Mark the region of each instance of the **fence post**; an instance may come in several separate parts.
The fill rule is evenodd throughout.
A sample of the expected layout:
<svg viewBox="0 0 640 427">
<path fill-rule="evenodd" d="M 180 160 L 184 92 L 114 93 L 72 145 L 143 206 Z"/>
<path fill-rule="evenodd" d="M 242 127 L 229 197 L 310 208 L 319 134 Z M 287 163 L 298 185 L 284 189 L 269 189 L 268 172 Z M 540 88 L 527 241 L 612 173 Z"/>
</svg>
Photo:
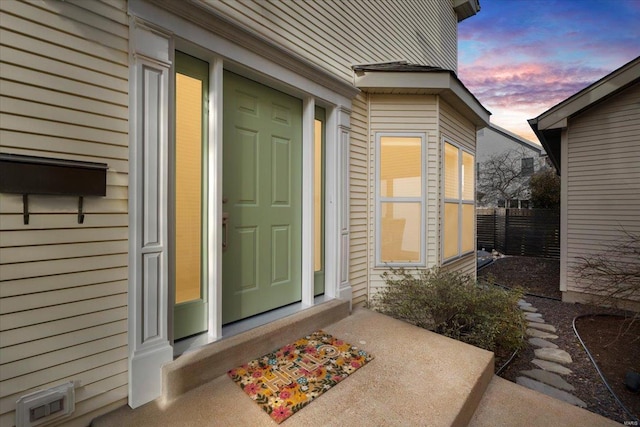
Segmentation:
<svg viewBox="0 0 640 427">
<path fill-rule="evenodd" d="M 509 254 L 508 246 L 509 240 L 509 222 L 510 210 L 509 208 L 505 208 L 505 222 L 504 243 L 504 251 L 505 255 Z"/>
</svg>

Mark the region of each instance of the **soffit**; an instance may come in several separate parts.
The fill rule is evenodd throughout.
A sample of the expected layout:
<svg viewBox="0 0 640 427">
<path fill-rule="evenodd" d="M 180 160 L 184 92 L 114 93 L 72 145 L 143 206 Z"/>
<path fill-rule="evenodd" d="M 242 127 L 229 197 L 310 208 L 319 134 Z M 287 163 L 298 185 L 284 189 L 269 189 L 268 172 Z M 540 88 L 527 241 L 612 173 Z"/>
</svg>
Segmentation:
<svg viewBox="0 0 640 427">
<path fill-rule="evenodd" d="M 436 67 L 394 62 L 394 63 L 362 65 L 357 65 L 353 67 L 355 73 L 354 80 L 355 86 L 368 93 L 385 94 L 428 95 L 439 95 L 453 107 L 479 127 L 485 127 L 489 125 L 490 112 L 484 108 L 471 92 L 467 89 L 452 71 Z"/>
</svg>

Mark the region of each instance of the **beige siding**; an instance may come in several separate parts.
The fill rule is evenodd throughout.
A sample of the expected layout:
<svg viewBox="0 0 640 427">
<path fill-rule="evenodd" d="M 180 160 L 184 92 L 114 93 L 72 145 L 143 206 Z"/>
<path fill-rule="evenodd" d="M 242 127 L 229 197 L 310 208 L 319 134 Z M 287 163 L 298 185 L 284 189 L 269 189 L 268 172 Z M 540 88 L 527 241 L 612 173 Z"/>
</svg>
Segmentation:
<svg viewBox="0 0 640 427">
<path fill-rule="evenodd" d="M 451 106 L 440 98 L 439 100 L 440 124 L 440 137 L 457 144 L 475 154 L 476 150 L 476 129 L 472 122 L 465 118 Z M 455 261 L 447 264 L 447 269 L 455 270 L 475 277 L 477 267 L 475 254 L 472 254 Z M 442 201 L 439 197 L 438 205 L 438 209 L 441 209 Z M 438 245 L 442 237 L 441 232 L 438 236 Z M 442 227 L 441 214 L 438 227 Z M 441 150 L 443 146 L 439 146 Z"/>
<path fill-rule="evenodd" d="M 425 1 L 407 0 L 399 2 L 359 0 L 342 1 L 338 0 L 284 1 L 268 0 L 202 0 L 219 13 L 256 34 L 273 41 L 345 80 L 352 82 L 351 65 L 402 60 L 420 64 L 438 66 L 457 71 L 457 19 L 450 0 Z M 372 30 L 384 28 L 384 33 Z"/>
<path fill-rule="evenodd" d="M 640 233 L 640 146 L 638 142 L 640 135 L 640 84 L 636 84 L 601 104 L 570 120 L 568 128 L 568 150 L 566 176 L 567 182 L 567 290 L 577 292 L 583 290 L 574 277 L 573 270 L 578 264 L 576 257 L 587 256 L 600 253 L 609 245 L 618 241 L 623 234 L 622 228 L 629 232 Z"/>
<path fill-rule="evenodd" d="M 376 161 L 375 136 L 377 132 L 425 132 L 427 137 L 427 163 L 426 172 L 427 176 L 426 201 L 426 263 L 428 268 L 438 264 L 438 220 L 439 168 L 439 142 L 437 124 L 437 97 L 429 95 L 382 95 L 370 94 L 370 129 L 369 142 L 370 146 L 369 167 L 369 209 L 368 213 L 369 223 L 369 275 L 371 292 L 375 293 L 376 289 L 384 284 L 380 276 L 387 269 L 375 267 L 375 173 Z"/>
<path fill-rule="evenodd" d="M 1 1 L 0 56 L 2 63 L 0 107 L 0 148 L 1 152 L 107 163 L 107 197 L 86 197 L 84 203 L 85 223 L 77 224 L 77 198 L 32 195 L 29 200 L 30 218 L 28 226 L 23 224 L 21 195 L 0 194 L 0 426 L 13 426 L 16 400 L 24 394 L 70 381 L 77 382 L 75 418 L 85 423 L 104 408 L 115 403 L 123 404 L 127 396 L 128 135 L 128 22 L 126 0 L 91 1 L 77 0 L 25 1 Z"/>
<path fill-rule="evenodd" d="M 368 293 L 368 261 L 367 257 L 368 245 L 367 235 L 368 231 L 369 194 L 368 165 L 369 146 L 367 137 L 368 127 L 368 99 L 367 94 L 361 93 L 353 100 L 351 120 L 350 163 L 350 225 L 350 263 L 349 268 L 351 285 L 353 292 L 353 304 L 366 302 Z"/>
</svg>

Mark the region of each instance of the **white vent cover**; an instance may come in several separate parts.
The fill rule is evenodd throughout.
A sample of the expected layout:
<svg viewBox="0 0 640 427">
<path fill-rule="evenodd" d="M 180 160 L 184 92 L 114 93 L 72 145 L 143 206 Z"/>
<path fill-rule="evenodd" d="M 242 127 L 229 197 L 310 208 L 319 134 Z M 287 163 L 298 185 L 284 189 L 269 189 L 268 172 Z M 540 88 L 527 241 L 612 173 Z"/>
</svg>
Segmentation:
<svg viewBox="0 0 640 427">
<path fill-rule="evenodd" d="M 23 396 L 17 401 L 16 408 L 16 427 L 26 427 L 39 426 L 69 415 L 75 410 L 75 403 L 74 382 L 69 382 L 59 386 L 44 390 L 37 391 Z"/>
</svg>

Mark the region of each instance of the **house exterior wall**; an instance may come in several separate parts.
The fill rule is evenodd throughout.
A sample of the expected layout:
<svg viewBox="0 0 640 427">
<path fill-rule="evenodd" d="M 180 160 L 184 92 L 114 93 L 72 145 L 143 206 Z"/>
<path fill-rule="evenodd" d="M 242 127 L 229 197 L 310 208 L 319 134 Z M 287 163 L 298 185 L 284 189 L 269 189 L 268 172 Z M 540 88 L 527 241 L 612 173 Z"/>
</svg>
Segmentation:
<svg viewBox="0 0 640 427">
<path fill-rule="evenodd" d="M 354 0 L 346 2 L 337 0 L 315 0 L 306 2 L 246 0 L 202 0 L 207 5 L 239 25 L 288 49 L 333 74 L 351 82 L 353 78 L 352 65 L 357 64 L 406 60 L 411 63 L 431 65 L 457 71 L 457 19 L 451 1 L 425 1 L 411 0 L 403 1 L 401 8 L 396 2 L 371 2 L 367 0 Z M 384 32 L 371 31 L 373 29 L 384 28 Z"/>
<path fill-rule="evenodd" d="M 0 426 L 14 425 L 16 400 L 23 394 L 76 380 L 76 404 L 74 416 L 78 424 L 88 424 L 93 417 L 92 412 L 126 403 L 127 381 L 128 148 L 128 22 L 126 2 L 122 0 L 98 1 L 44 1 L 36 2 L 0 1 L 2 57 L 0 137 L 1 152 L 108 163 L 106 197 L 88 197 L 84 199 L 85 224 L 77 224 L 78 198 L 32 195 L 29 200 L 30 219 L 28 225 L 23 224 L 21 195 L 0 194 Z"/>
<path fill-rule="evenodd" d="M 127 402 L 129 370 L 128 326 L 129 222 L 130 94 L 129 19 L 126 0 L 69 0 L 0 1 L 2 51 L 0 152 L 108 163 L 107 194 L 105 198 L 84 198 L 85 223 L 77 224 L 77 199 L 72 197 L 31 196 L 29 226 L 22 223 L 22 196 L 0 193 L 0 427 L 15 423 L 15 401 L 24 394 L 76 380 L 76 408 L 72 420 L 64 419 L 65 425 L 87 425 L 93 417 Z M 384 2 L 371 3 L 365 0 L 307 2 L 303 10 L 298 2 L 226 1 L 205 2 L 223 16 L 269 42 L 282 47 L 349 83 L 353 80 L 352 64 L 399 60 L 457 69 L 457 20 L 450 1 L 407 1 L 404 8 Z M 427 133 L 427 189 L 426 262 L 429 267 L 439 263 L 440 162 L 441 134 L 438 124 L 469 144 L 464 121 L 453 112 L 440 112 L 438 96 L 360 95 L 353 99 L 350 121 L 349 160 L 349 276 L 354 304 L 366 301 L 370 293 L 370 280 L 379 286 L 381 271 L 373 268 L 374 209 L 373 194 L 375 151 L 372 146 L 375 131 L 418 131 Z M 475 258 L 448 264 L 467 270 Z M 370 29 L 385 28 L 384 37 Z"/>
<path fill-rule="evenodd" d="M 439 128 L 440 134 L 438 150 L 442 150 L 443 138 L 458 145 L 476 155 L 476 128 L 469 120 L 465 118 L 450 105 L 446 102 L 440 100 L 439 105 Z M 453 270 L 476 277 L 476 253 L 475 252 L 448 263 L 443 267 L 448 270 Z M 438 236 L 438 251 L 442 246 L 442 241 L 443 237 L 442 230 L 442 223 L 444 204 L 441 193 L 439 191 L 438 202 L 438 209 L 440 209 L 439 221 L 436 226 L 439 231 Z M 443 157 L 440 153 L 440 168 L 442 168 Z"/>
<path fill-rule="evenodd" d="M 477 150 L 476 163 L 482 172 L 483 163 L 489 160 L 493 157 L 502 155 L 511 151 L 515 151 L 519 157 L 515 159 L 518 162 L 525 158 L 533 158 L 533 173 L 539 171 L 546 163 L 546 156 L 541 146 L 536 144 L 523 141 L 518 138 L 509 136 L 492 127 L 488 127 L 477 131 Z M 494 197 L 483 197 L 477 201 L 479 206 L 486 207 L 498 207 L 498 200 Z M 486 174 L 480 174 L 479 183 L 487 182 L 482 180 L 491 180 L 492 178 Z M 528 199 L 530 195 L 528 190 L 526 193 L 521 195 L 521 199 Z M 500 205 L 502 207 L 511 207 L 506 202 L 506 206 Z M 515 173 L 521 170 L 516 168 Z M 514 200 L 518 203 L 518 198 Z"/>
<path fill-rule="evenodd" d="M 369 122 L 368 97 L 367 93 L 361 93 L 353 100 L 351 120 L 350 157 L 349 163 L 350 169 L 349 191 L 350 195 L 350 265 L 349 269 L 350 281 L 353 291 L 353 304 L 360 304 L 367 301 L 368 295 L 368 277 L 369 273 L 368 252 L 368 235 L 371 225 L 369 221 L 370 198 L 369 163 L 370 147 L 368 137 Z"/>
<path fill-rule="evenodd" d="M 376 218 L 375 214 L 376 168 L 377 161 L 376 154 L 376 132 L 418 132 L 426 134 L 426 206 L 422 207 L 426 210 L 426 268 L 432 267 L 438 263 L 438 225 L 440 182 L 439 162 L 440 144 L 438 134 L 438 97 L 431 95 L 403 95 L 369 94 L 370 125 L 369 138 L 369 181 L 368 196 L 369 203 L 368 218 L 369 227 L 368 236 L 369 245 L 368 252 L 368 270 L 371 294 L 384 285 L 381 275 L 388 268 L 376 266 Z"/>
<path fill-rule="evenodd" d="M 576 280 L 574 269 L 579 265 L 578 258 L 603 253 L 609 245 L 614 244 L 623 236 L 622 228 L 628 232 L 640 233 L 640 146 L 638 142 L 640 135 L 640 84 L 636 83 L 622 92 L 569 120 L 563 156 L 563 208 L 566 242 L 561 258 L 561 288 L 565 300 L 574 301 L 583 299 L 580 293 L 585 292 L 584 284 Z"/>
<path fill-rule="evenodd" d="M 534 158 L 534 168 L 537 172 L 541 164 L 535 160 L 540 157 L 542 150 L 541 145 L 536 148 L 524 143 L 519 142 L 489 127 L 477 131 L 477 155 L 476 162 L 481 163 L 487 160 L 492 156 L 511 150 L 524 150 L 525 156 Z"/>
</svg>

